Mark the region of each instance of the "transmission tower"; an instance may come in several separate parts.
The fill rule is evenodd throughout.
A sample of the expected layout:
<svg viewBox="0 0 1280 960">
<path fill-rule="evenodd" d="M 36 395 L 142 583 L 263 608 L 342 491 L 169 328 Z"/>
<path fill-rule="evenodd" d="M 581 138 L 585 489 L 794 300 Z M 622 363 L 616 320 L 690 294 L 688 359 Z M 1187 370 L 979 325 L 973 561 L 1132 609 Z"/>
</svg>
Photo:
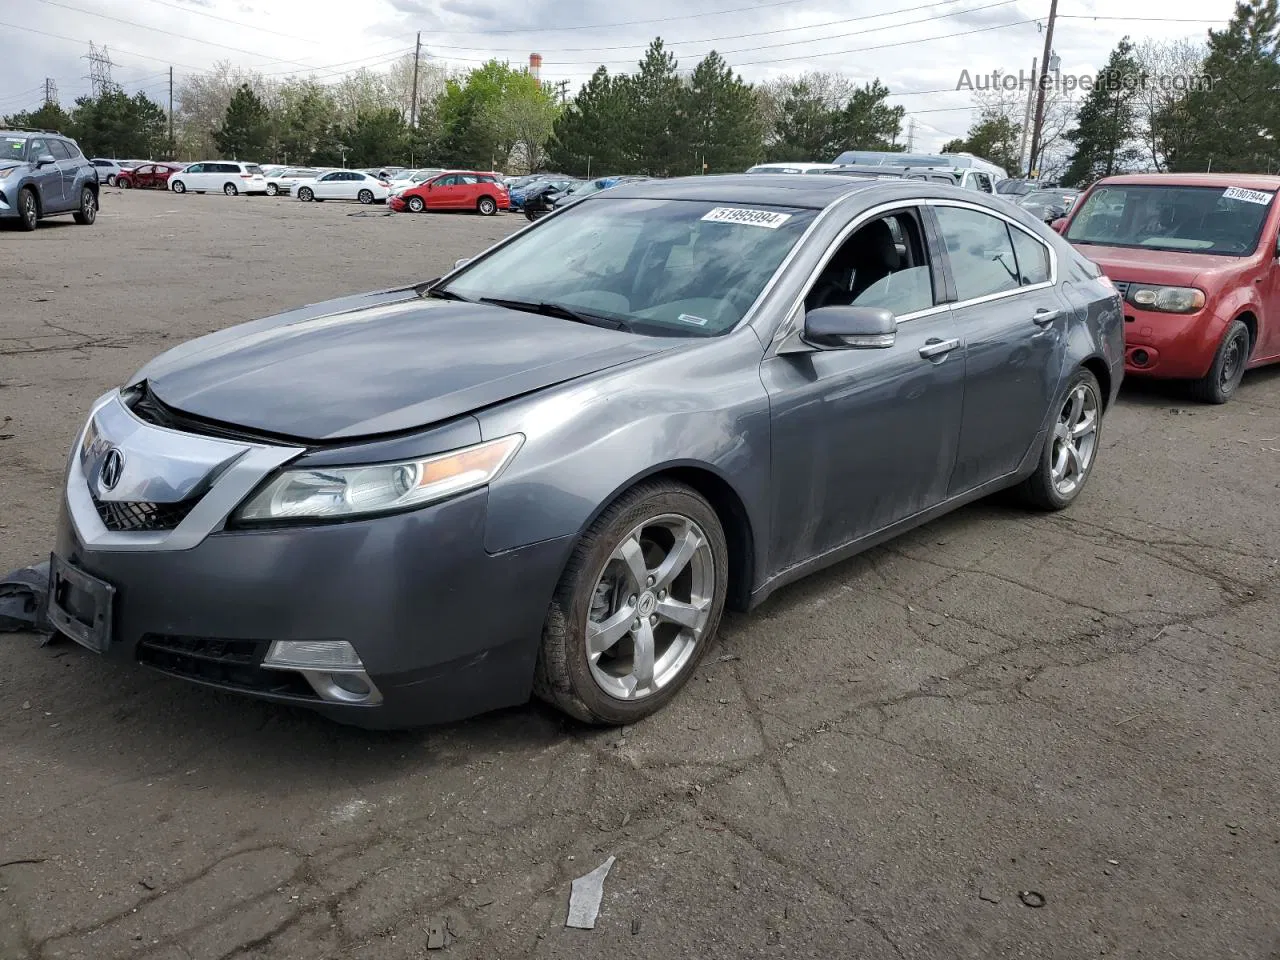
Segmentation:
<svg viewBox="0 0 1280 960">
<path fill-rule="evenodd" d="M 92 95 L 96 98 L 114 87 L 111 72 L 113 65 L 106 47 L 98 48 L 94 43 L 90 42 L 90 53 L 84 57 L 89 63 L 89 73 L 87 77 L 91 84 Z"/>
<path fill-rule="evenodd" d="M 57 85 L 53 78 L 46 78 L 44 84 L 44 104 L 51 105 L 58 103 L 58 96 Z"/>
</svg>

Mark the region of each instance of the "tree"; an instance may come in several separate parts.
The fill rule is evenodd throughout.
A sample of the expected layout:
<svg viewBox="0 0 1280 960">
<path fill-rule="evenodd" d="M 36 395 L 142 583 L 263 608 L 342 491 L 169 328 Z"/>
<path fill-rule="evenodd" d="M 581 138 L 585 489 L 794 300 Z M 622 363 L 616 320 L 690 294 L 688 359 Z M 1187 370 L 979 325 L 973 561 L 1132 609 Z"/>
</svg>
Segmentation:
<svg viewBox="0 0 1280 960">
<path fill-rule="evenodd" d="M 105 90 L 98 98 L 78 97 L 72 117 L 71 131 L 86 155 L 150 158 L 167 153 L 167 116 L 161 107 L 141 92 L 131 97 L 117 88 Z"/>
<path fill-rule="evenodd" d="M 854 89 L 853 83 L 840 74 L 810 73 L 796 78 L 785 77 L 765 86 L 758 97 L 759 108 L 765 127 L 765 159 L 772 162 L 789 161 L 829 161 L 844 149 L 839 128 L 841 109 L 848 103 Z"/>
<path fill-rule="evenodd" d="M 470 72 L 464 80 L 453 79 L 448 81 L 438 106 L 441 132 L 441 152 L 446 163 L 470 167 L 488 167 L 496 163 L 505 163 L 517 139 L 512 125 L 502 123 L 501 105 L 507 97 L 521 96 L 535 100 L 540 94 L 550 103 L 550 96 L 527 71 L 514 69 L 510 64 L 493 59 Z"/>
<path fill-rule="evenodd" d="M 555 121 L 560 109 L 551 93 L 542 84 L 514 84 L 489 112 L 489 121 L 497 141 L 505 147 L 509 145 L 509 157 L 516 168 L 532 172 L 542 168 L 545 160 L 547 144 L 553 133 Z"/>
<path fill-rule="evenodd" d="M 602 65 L 556 119 L 548 149 L 548 162 L 553 168 L 572 175 L 585 176 L 592 172 L 623 173 L 633 172 L 622 146 L 623 132 L 629 116 L 629 91 L 626 77 L 612 77 Z"/>
<path fill-rule="evenodd" d="M 1087 185 L 1099 178 L 1119 172 L 1131 166 L 1141 158 L 1141 151 L 1134 143 L 1139 133 L 1137 115 L 1137 92 L 1139 69 L 1133 46 L 1126 36 L 1113 50 L 1104 69 L 1098 74 L 1093 87 L 1080 107 L 1075 128 L 1068 132 L 1067 138 L 1076 148 L 1063 180 L 1070 185 Z"/>
<path fill-rule="evenodd" d="M 223 122 L 232 97 L 239 88 L 246 84 L 266 103 L 272 99 L 272 85 L 259 74 L 246 71 L 228 61 L 220 61 L 207 73 L 189 75 L 181 81 L 176 90 L 178 155 L 185 158 L 202 158 L 211 156 L 215 149 L 213 133 Z"/>
<path fill-rule="evenodd" d="M 682 86 L 677 70 L 677 61 L 666 49 L 660 37 L 652 41 L 639 65 L 638 71 L 622 88 L 627 95 L 625 111 L 627 119 L 622 131 L 624 160 L 632 171 L 657 176 L 666 176 L 676 172 L 684 172 L 682 138 L 683 118 L 680 111 Z"/>
<path fill-rule="evenodd" d="M 945 144 L 942 149 L 943 153 L 971 153 L 1011 172 L 1017 172 L 1021 166 L 1020 143 L 1023 128 L 1004 115 L 997 113 L 983 113 L 971 127 L 965 139 L 956 139 Z"/>
<path fill-rule="evenodd" d="M 736 172 L 746 169 L 760 160 L 763 152 L 761 120 L 755 108 L 755 95 L 752 87 L 742 81 L 716 52 L 712 51 L 697 65 L 683 94 L 682 112 L 686 149 L 691 152 L 692 172 L 706 171 L 715 173 Z"/>
<path fill-rule="evenodd" d="M 213 139 L 222 156 L 232 159 L 258 160 L 265 159 L 271 152 L 272 128 L 270 111 L 248 84 L 242 84 L 233 95 L 229 104 L 221 128 L 213 132 Z"/>
<path fill-rule="evenodd" d="M 273 118 L 274 134 L 278 153 L 281 161 L 298 164 L 325 162 L 337 162 L 335 126 L 333 120 L 336 113 L 336 106 L 329 90 L 312 80 L 289 80 L 280 86 Z"/>
<path fill-rule="evenodd" d="M 1164 146 L 1169 170 L 1208 170 L 1264 172 L 1274 169 L 1280 159 L 1276 139 L 1280 134 L 1280 57 L 1277 50 L 1280 21 L 1276 0 L 1260 0 L 1256 3 L 1238 3 L 1233 17 L 1224 31 L 1209 31 L 1208 52 L 1202 69 L 1212 83 L 1192 90 L 1182 103 L 1176 103 L 1157 116 L 1157 128 L 1170 131 Z"/>
<path fill-rule="evenodd" d="M 836 121 L 836 135 L 840 150 L 890 151 L 903 149 L 897 145 L 906 108 L 887 105 L 889 90 L 878 79 L 854 89 Z"/>
<path fill-rule="evenodd" d="M 0 127 L 33 129 L 58 131 L 70 135 L 72 127 L 72 117 L 57 103 L 47 102 L 34 111 L 23 111 L 4 118 L 0 122 Z"/>
<path fill-rule="evenodd" d="M 1184 39 L 1164 42 L 1147 40 L 1138 45 L 1134 54 L 1144 83 L 1138 92 L 1136 108 L 1144 150 L 1151 165 L 1157 171 L 1166 171 L 1169 156 L 1185 153 L 1192 130 L 1186 102 L 1193 86 L 1203 75 L 1207 49 L 1203 43 Z"/>
<path fill-rule="evenodd" d="M 356 167 L 398 162 L 407 158 L 408 148 L 408 127 L 399 109 L 395 107 L 383 107 L 360 114 L 343 132 L 343 140 L 348 149 L 347 162 Z"/>
</svg>

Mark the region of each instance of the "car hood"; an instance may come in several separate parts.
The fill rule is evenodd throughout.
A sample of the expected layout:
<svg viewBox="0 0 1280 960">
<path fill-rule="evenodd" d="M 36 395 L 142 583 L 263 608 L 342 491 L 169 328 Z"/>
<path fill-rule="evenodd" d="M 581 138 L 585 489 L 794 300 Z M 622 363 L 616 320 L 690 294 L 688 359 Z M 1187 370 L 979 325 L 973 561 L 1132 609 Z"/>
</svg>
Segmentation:
<svg viewBox="0 0 1280 960">
<path fill-rule="evenodd" d="M 1211 271 L 1216 274 L 1227 273 L 1244 265 L 1247 259 L 1237 257 L 1163 250 L 1114 247 L 1090 244 L 1080 244 L 1075 247 L 1082 255 L 1099 265 L 1111 280 L 1178 285 L 1189 285 L 1202 275 Z"/>
<path fill-rule="evenodd" d="M 422 299 L 411 288 L 346 298 L 234 327 L 191 341 L 158 357 L 132 377 L 130 384 L 144 381 L 162 403 L 186 414 L 263 433 L 309 441 L 336 441 L 416 429 L 677 346 L 681 341 L 647 337 L 482 304 Z"/>
</svg>

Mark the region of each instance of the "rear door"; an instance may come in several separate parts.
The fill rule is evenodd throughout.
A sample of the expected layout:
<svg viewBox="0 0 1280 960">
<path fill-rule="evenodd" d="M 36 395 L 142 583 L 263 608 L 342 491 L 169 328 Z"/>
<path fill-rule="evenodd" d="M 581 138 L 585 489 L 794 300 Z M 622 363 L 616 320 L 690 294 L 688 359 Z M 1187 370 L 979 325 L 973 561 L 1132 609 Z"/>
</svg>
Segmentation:
<svg viewBox="0 0 1280 960">
<path fill-rule="evenodd" d="M 74 156 L 64 141 L 51 137 L 48 142 L 51 154 L 57 161 L 61 182 L 60 190 L 61 198 L 59 210 L 73 209 L 78 206 L 78 199 L 77 181 L 81 167 L 79 159 Z"/>
<path fill-rule="evenodd" d="M 1057 289 L 1055 257 L 1048 245 L 1014 222 L 985 208 L 960 201 L 931 201 L 930 208 L 945 249 L 957 334 L 966 341 L 966 378 L 964 407 L 956 466 L 948 494 L 954 496 L 1014 472 L 1035 445 L 1039 450 L 1040 434 L 1059 387 L 1065 358 L 1067 318 L 1072 306 Z"/>
</svg>

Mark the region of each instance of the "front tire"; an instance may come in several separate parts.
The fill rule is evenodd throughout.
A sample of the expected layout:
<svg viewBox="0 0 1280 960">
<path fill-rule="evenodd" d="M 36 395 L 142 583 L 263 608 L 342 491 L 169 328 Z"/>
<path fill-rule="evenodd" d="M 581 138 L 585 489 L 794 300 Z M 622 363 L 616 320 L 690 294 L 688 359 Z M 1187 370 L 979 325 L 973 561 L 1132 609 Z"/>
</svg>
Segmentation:
<svg viewBox="0 0 1280 960">
<path fill-rule="evenodd" d="M 1101 438 L 1103 404 L 1100 385 L 1091 371 L 1082 368 L 1071 377 L 1035 470 L 1016 490 L 1025 503 L 1037 509 L 1055 511 L 1065 509 L 1079 496 L 1092 472 Z"/>
<path fill-rule="evenodd" d="M 116 186 L 117 180 L 117 175 L 112 174 L 107 177 L 107 186 Z"/>
<path fill-rule="evenodd" d="M 728 586 L 728 551 L 723 528 L 713 508 L 700 494 L 683 484 L 660 480 L 644 482 L 616 499 L 589 528 L 573 551 L 549 608 L 535 674 L 534 694 L 580 720 L 599 725 L 628 725 L 654 713 L 672 699 L 696 669 L 718 630 Z"/>
<path fill-rule="evenodd" d="M 1211 404 L 1224 404 L 1233 396 L 1242 380 L 1250 353 L 1251 339 L 1247 326 L 1237 319 L 1227 329 L 1215 355 L 1214 361 L 1205 377 L 1191 383 L 1191 394 L 1198 401 Z"/>
<path fill-rule="evenodd" d="M 314 192 L 309 188 L 303 187 L 298 190 L 297 196 L 299 201 L 304 202 L 311 202 L 314 198 Z"/>
<path fill-rule="evenodd" d="M 186 192 L 185 184 L 180 180 L 172 182 L 171 187 L 172 191 L 178 194 L 182 194 Z"/>
<path fill-rule="evenodd" d="M 132 188 L 132 184 L 130 180 L 126 179 L 118 179 L 116 184 L 120 189 L 125 190 Z"/>
<path fill-rule="evenodd" d="M 223 191 L 226 196 L 233 197 L 238 195 L 239 191 L 235 184 L 231 183 L 227 183 L 224 187 Z"/>
<path fill-rule="evenodd" d="M 74 222 L 81 225 L 92 225 L 96 220 L 98 205 L 97 197 L 89 187 L 83 187 L 81 193 L 80 205 L 73 215 Z"/>
<path fill-rule="evenodd" d="M 485 216 L 493 216 L 497 211 L 497 206 L 495 201 L 490 197 L 481 197 L 477 204 L 477 210 L 480 215 Z"/>
<path fill-rule="evenodd" d="M 18 202 L 20 217 L 20 226 L 25 231 L 34 231 L 38 225 L 39 217 L 39 205 L 35 191 L 30 188 L 24 188 L 19 195 Z"/>
<path fill-rule="evenodd" d="M 408 201 L 407 206 L 410 211 L 416 213 L 421 213 L 425 208 L 425 202 L 421 197 L 413 196 Z"/>
</svg>

